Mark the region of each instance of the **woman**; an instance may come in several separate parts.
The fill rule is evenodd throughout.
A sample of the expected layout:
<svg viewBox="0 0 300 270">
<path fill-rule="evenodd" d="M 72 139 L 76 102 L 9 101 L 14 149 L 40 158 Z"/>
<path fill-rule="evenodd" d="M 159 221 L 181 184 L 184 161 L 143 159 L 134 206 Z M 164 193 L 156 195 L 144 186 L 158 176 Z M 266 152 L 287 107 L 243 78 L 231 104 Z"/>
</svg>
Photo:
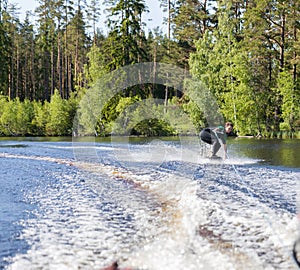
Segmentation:
<svg viewBox="0 0 300 270">
<path fill-rule="evenodd" d="M 224 128 L 223 126 L 219 126 L 216 128 L 207 128 L 203 129 L 200 133 L 200 136 L 201 140 L 208 144 L 212 145 L 212 153 L 211 158 L 219 158 L 216 155 L 220 148 L 221 148 L 221 144 L 223 144 L 224 150 L 224 159 L 226 159 L 226 154 L 227 150 L 226 141 L 227 136 L 232 136 L 233 134 L 233 124 L 230 122 L 226 122 Z"/>
</svg>

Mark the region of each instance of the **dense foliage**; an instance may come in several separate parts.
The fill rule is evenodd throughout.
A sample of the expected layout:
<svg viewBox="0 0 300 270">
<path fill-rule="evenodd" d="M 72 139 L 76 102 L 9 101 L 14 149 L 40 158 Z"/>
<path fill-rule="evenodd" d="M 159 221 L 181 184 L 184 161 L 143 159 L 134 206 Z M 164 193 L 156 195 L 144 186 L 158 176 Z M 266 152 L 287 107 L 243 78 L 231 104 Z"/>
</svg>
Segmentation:
<svg viewBox="0 0 300 270">
<path fill-rule="evenodd" d="M 237 133 L 241 135 L 277 136 L 300 136 L 300 90 L 299 77 L 300 45 L 299 36 L 300 2 L 296 0 L 287 1 L 255 0 L 240 1 L 236 0 L 159 0 L 166 15 L 167 33 L 163 34 L 160 27 L 147 32 L 143 16 L 147 11 L 146 0 L 91 0 L 87 3 L 79 0 L 74 3 L 70 0 L 39 0 L 39 7 L 32 13 L 28 13 L 23 22 L 19 20 L 17 6 L 0 0 L 0 135 L 72 135 L 73 121 L 79 102 L 89 88 L 93 87 L 102 76 L 125 66 L 145 62 L 160 62 L 169 63 L 191 72 L 192 76 L 202 81 L 213 94 L 225 119 L 233 122 Z M 122 126 L 116 126 L 116 119 L 120 119 L 128 106 L 145 99 L 154 98 L 164 100 L 161 104 L 156 105 L 155 111 L 160 113 L 148 119 L 143 119 L 142 112 L 131 112 L 136 125 L 131 128 L 131 134 L 151 136 L 184 133 L 191 133 L 188 125 L 164 120 L 180 118 L 172 114 L 172 106 L 180 107 L 198 129 L 204 126 L 206 122 L 202 111 L 196 105 L 191 97 L 198 94 L 195 89 L 188 89 L 183 93 L 164 85 L 143 84 L 131 87 L 109 99 L 98 117 L 93 133 L 99 135 L 106 135 L 114 132 L 122 134 Z M 99 31 L 96 24 L 106 15 L 106 35 Z"/>
</svg>

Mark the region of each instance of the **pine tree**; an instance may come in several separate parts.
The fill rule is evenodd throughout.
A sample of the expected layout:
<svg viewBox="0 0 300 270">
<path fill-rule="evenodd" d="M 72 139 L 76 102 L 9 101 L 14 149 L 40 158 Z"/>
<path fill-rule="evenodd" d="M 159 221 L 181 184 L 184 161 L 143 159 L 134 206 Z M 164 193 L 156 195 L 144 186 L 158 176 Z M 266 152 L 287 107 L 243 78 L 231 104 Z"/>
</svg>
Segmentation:
<svg viewBox="0 0 300 270">
<path fill-rule="evenodd" d="M 145 41 L 145 35 L 142 29 L 141 22 L 141 15 L 147 10 L 143 0 L 117 0 L 113 1 L 105 1 L 110 6 L 107 10 L 109 11 L 108 24 L 110 30 L 108 38 L 110 53 L 111 51 L 110 69 L 114 69 L 141 61 L 145 60 L 146 55 L 143 49 L 143 44 Z"/>
<path fill-rule="evenodd" d="M 205 32 L 212 29 L 214 23 L 214 14 L 210 13 L 212 9 L 211 7 L 212 1 L 204 0 L 206 1 L 192 0 L 178 0 L 175 7 L 172 22 L 174 30 L 173 33 L 173 37 L 178 41 L 179 52 L 178 56 L 177 61 L 179 65 L 187 67 L 190 52 L 195 52 L 195 42 L 204 36 Z"/>
<path fill-rule="evenodd" d="M 100 9 L 100 1 L 98 0 L 91 0 L 89 6 L 88 4 L 87 17 L 89 21 L 90 21 L 92 25 L 91 26 L 93 30 L 93 44 L 95 44 L 96 43 L 97 33 L 96 25 L 98 20 L 99 19 L 101 14 Z"/>
<path fill-rule="evenodd" d="M 69 48 L 70 43 L 69 40 L 70 35 L 68 34 L 70 22 L 74 16 L 74 9 L 73 5 L 74 5 L 73 1 L 69 0 L 64 0 L 63 10 L 63 25 L 64 29 L 63 33 L 64 37 L 63 42 L 63 78 L 62 83 L 64 91 L 63 96 L 64 98 L 68 98 L 72 89 L 73 85 L 72 68 L 72 55 Z"/>
<path fill-rule="evenodd" d="M 6 11 L 3 12 L 2 20 L 4 33 L 6 37 L 6 48 L 4 52 L 6 51 L 8 60 L 7 71 L 8 69 L 7 79 L 8 83 L 6 93 L 11 100 L 17 96 L 18 88 L 17 90 L 18 79 L 17 68 L 19 57 L 19 40 L 18 32 L 20 24 L 17 14 L 18 14 L 18 9 L 16 5 L 9 5 Z"/>
<path fill-rule="evenodd" d="M 85 32 L 86 25 L 85 24 L 81 6 L 80 1 L 78 1 L 77 10 L 74 16 L 71 20 L 69 24 L 67 34 L 68 32 L 68 40 L 69 44 L 68 49 L 69 50 L 72 69 L 72 75 L 73 81 L 72 85 L 70 89 L 79 88 L 83 87 L 84 83 L 83 74 L 83 68 L 86 61 L 86 57 L 87 51 L 86 47 L 90 47 L 89 46 L 88 38 Z"/>
<path fill-rule="evenodd" d="M 5 22 L 2 15 L 6 16 L 6 11 L 5 13 L 6 6 L 3 0 L 0 3 L 0 94 L 7 94 L 8 84 L 8 75 L 9 69 L 8 71 L 9 63 L 9 54 L 10 42 L 6 32 L 7 28 L 5 26 Z"/>
</svg>

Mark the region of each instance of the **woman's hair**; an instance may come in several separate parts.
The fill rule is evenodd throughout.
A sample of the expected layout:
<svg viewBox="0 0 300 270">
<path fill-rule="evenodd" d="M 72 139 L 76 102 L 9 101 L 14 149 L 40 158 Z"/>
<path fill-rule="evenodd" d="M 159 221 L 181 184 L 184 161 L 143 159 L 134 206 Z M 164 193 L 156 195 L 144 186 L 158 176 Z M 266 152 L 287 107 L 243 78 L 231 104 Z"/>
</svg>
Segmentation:
<svg viewBox="0 0 300 270">
<path fill-rule="evenodd" d="M 231 122 L 226 122 L 225 124 L 225 128 L 229 126 L 231 126 L 233 129 L 233 123 Z"/>
</svg>

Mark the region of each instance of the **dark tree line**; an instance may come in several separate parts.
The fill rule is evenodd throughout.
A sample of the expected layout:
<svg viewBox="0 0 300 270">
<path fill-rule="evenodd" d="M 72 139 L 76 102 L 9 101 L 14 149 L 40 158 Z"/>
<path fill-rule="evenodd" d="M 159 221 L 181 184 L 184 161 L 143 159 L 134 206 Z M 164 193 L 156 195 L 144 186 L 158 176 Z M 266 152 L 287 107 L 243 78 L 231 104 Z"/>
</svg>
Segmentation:
<svg viewBox="0 0 300 270">
<path fill-rule="evenodd" d="M 7 135 L 14 134 L 54 135 L 71 134 L 71 118 L 59 132 L 54 132 L 51 128 L 56 120 L 48 118 L 37 127 L 37 111 L 33 109 L 28 117 L 29 127 L 26 131 L 10 131 L 8 121 L 16 113 L 12 109 L 10 117 L 7 108 L 11 106 L 20 106 L 31 103 L 32 108 L 40 108 L 49 115 L 49 105 L 58 100 L 57 95 L 68 104 L 68 117 L 72 118 L 76 109 L 76 103 L 85 92 L 90 87 L 104 74 L 128 65 L 149 61 L 170 63 L 189 71 L 213 92 L 226 119 L 234 122 L 236 130 L 239 134 L 268 135 L 284 131 L 295 133 L 300 127 L 300 105 L 299 74 L 300 48 L 299 35 L 300 3 L 296 0 L 287 1 L 233 0 L 226 1 L 214 0 L 160 0 L 161 8 L 165 10 L 165 22 L 167 26 L 167 33 L 162 33 L 160 26 L 148 32 L 143 17 L 148 8 L 144 0 L 38 0 L 39 4 L 38 8 L 32 12 L 28 12 L 24 21 L 20 21 L 18 7 L 8 1 L 0 1 L 0 92 L 3 105 L 0 109 L 0 133 Z M 127 98 L 140 98 L 155 97 L 165 99 L 164 107 L 173 102 L 181 105 L 198 127 L 203 126 L 205 121 L 188 94 L 191 89 L 182 95 L 167 86 L 155 85 L 143 85 L 126 91 L 113 99 L 104 114 L 102 127 L 106 125 L 117 116 L 116 108 Z M 97 27 L 99 21 L 105 21 L 106 34 L 102 33 Z M 109 132 L 109 128 L 100 128 L 105 132 Z"/>
</svg>

